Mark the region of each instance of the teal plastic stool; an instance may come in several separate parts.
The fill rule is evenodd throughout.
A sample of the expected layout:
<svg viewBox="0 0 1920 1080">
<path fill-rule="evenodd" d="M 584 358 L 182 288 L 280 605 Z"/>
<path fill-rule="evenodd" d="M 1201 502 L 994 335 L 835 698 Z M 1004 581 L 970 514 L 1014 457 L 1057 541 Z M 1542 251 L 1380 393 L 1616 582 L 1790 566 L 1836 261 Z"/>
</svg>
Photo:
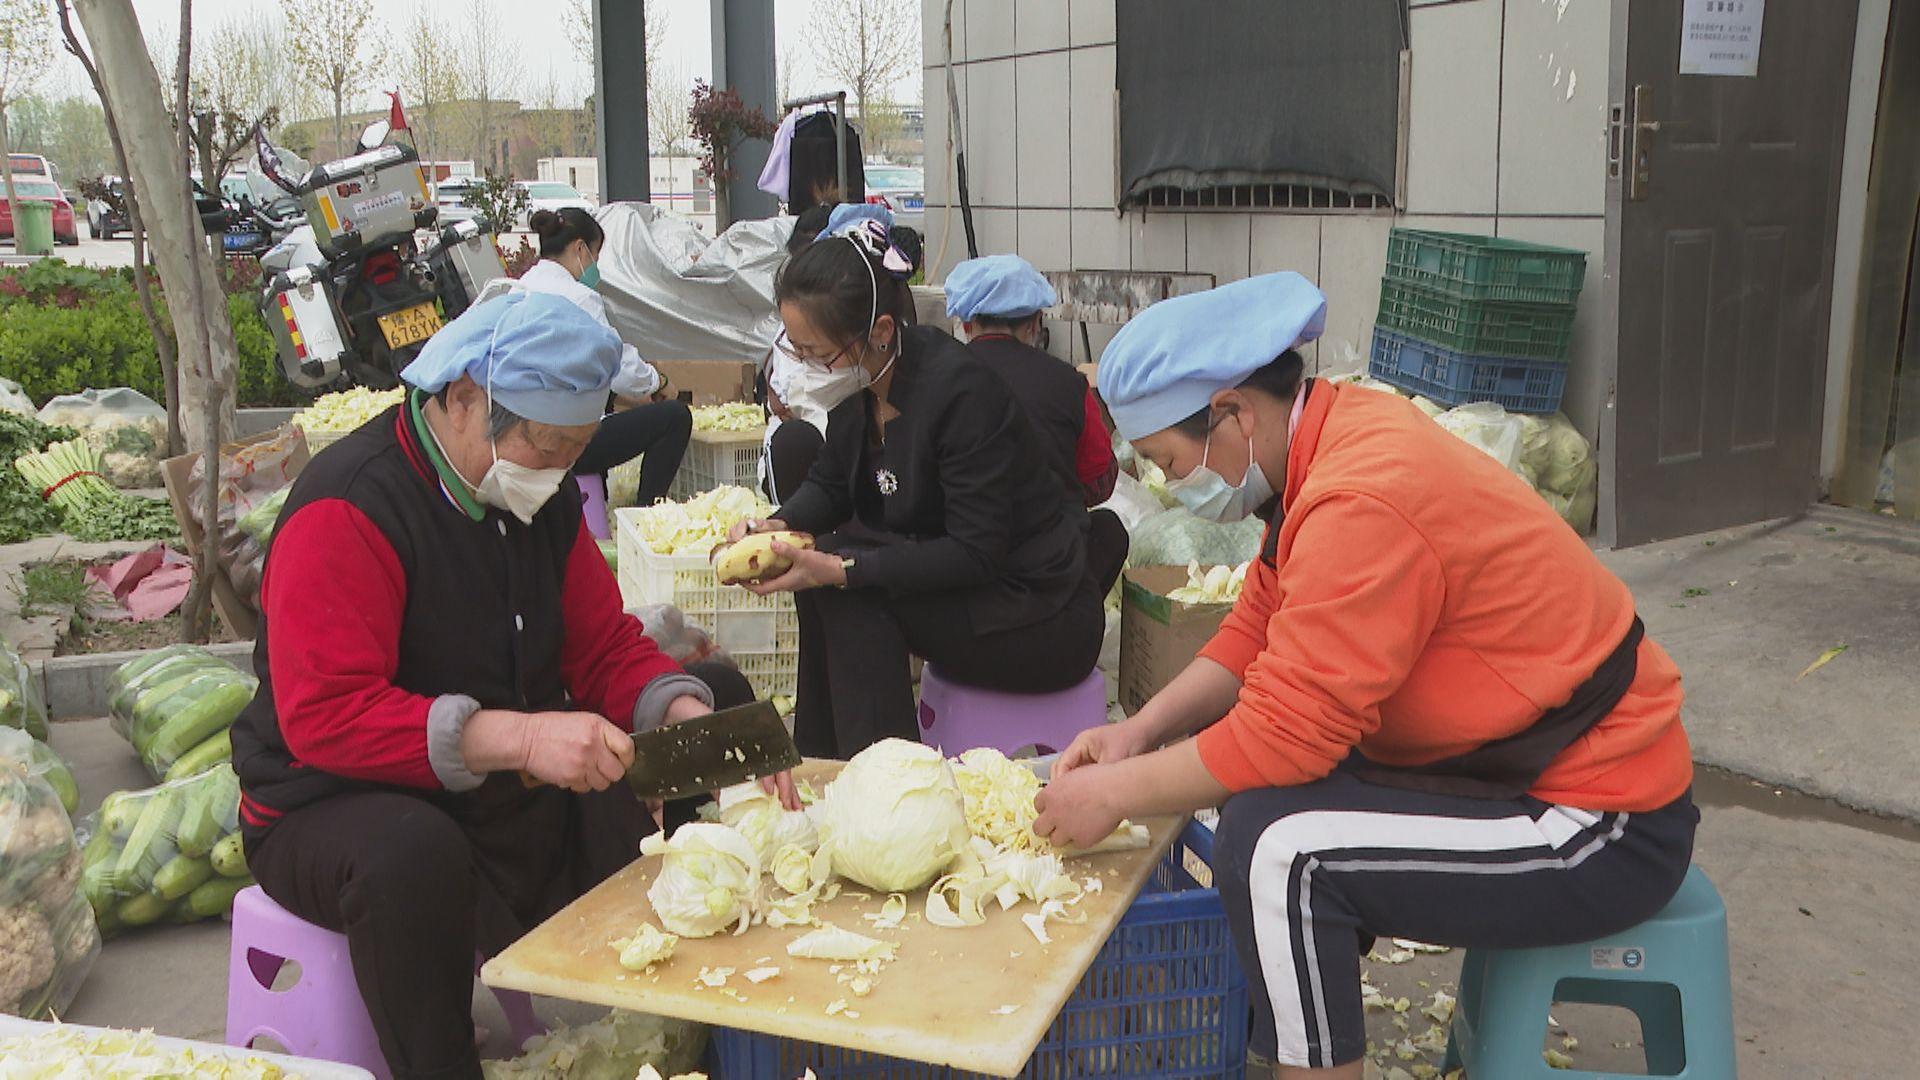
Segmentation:
<svg viewBox="0 0 1920 1080">
<path fill-rule="evenodd" d="M 1516 950 L 1469 950 L 1464 957 L 1459 994 L 1443 1071 L 1464 1067 L 1469 1080 L 1521 1080 L 1567 1076 L 1545 1064 L 1541 1052 L 1551 1004 L 1556 1001 L 1617 1006 L 1633 1011 L 1641 1023 L 1648 1075 L 1699 1080 L 1733 1080 L 1736 1076 L 1725 908 L 1716 890 L 1699 868 L 1690 868 L 1675 898 L 1651 920 L 1612 937 L 1580 945 Z M 1598 1080 L 1623 1075 L 1579 1070 L 1580 1075 Z"/>
</svg>

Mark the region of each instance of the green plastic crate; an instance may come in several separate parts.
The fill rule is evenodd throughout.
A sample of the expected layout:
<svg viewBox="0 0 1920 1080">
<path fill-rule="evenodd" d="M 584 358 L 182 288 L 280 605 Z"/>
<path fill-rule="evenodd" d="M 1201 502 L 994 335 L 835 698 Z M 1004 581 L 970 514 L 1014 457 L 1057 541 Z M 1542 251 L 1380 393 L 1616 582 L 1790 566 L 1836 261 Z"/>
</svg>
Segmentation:
<svg viewBox="0 0 1920 1080">
<path fill-rule="evenodd" d="M 1570 351 L 1575 305 L 1464 300 L 1418 285 L 1387 279 L 1382 282 L 1377 326 L 1474 356 L 1565 361 Z"/>
<path fill-rule="evenodd" d="M 1518 301 L 1571 304 L 1577 300 L 1584 281 L 1586 252 L 1493 237 L 1396 228 L 1390 232 L 1386 263 L 1388 278 L 1436 288 L 1460 299 Z"/>
</svg>

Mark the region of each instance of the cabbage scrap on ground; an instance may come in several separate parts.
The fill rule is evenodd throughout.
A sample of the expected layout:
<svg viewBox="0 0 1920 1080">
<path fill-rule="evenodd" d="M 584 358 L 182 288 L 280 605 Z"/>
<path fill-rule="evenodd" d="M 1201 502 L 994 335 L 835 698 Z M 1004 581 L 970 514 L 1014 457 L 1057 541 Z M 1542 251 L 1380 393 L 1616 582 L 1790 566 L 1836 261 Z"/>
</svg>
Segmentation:
<svg viewBox="0 0 1920 1080">
<path fill-rule="evenodd" d="M 697 1067 L 704 1054 L 707 1041 L 705 1027 L 694 1022 L 618 1010 L 595 1022 L 573 1027 L 559 1022 L 550 1033 L 530 1039 L 522 1056 L 504 1061 L 483 1061 L 484 1080 L 551 1080 L 560 1076 L 570 1080 L 633 1080 L 653 1069 L 653 1076 L 669 1075 L 678 1080 L 701 1074 L 686 1071 Z"/>
</svg>

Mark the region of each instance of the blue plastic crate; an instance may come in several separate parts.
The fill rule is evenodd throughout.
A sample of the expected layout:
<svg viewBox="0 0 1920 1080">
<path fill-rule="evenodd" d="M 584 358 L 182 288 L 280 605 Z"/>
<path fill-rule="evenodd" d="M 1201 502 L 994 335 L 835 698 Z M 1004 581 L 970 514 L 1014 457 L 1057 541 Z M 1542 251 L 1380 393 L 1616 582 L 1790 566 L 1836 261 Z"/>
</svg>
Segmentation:
<svg viewBox="0 0 1920 1080">
<path fill-rule="evenodd" d="M 1482 401 L 1496 403 L 1513 412 L 1550 413 L 1558 411 L 1565 386 L 1567 365 L 1564 361 L 1487 357 L 1470 355 L 1376 326 L 1368 372 L 1380 381 L 1451 407 Z"/>
<path fill-rule="evenodd" d="M 1111 936 L 1019 1075 L 1030 1080 L 1063 1080 L 1068 1077 L 1151 1077 L 1184 1080 L 1243 1075 L 1249 1012 L 1247 984 L 1233 949 L 1219 893 L 1211 887 L 1212 830 L 1190 821 Z M 981 1074 L 738 1030 L 713 1030 L 710 1068 L 719 1080 L 798 1077 L 809 1067 L 822 1080 L 968 1080 Z"/>
</svg>

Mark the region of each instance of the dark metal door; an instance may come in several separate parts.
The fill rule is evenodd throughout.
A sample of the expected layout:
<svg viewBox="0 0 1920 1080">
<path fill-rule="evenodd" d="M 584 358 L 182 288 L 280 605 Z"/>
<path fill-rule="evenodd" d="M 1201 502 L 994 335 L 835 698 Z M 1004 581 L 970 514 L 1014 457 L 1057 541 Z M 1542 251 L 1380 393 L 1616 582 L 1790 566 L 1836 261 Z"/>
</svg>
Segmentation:
<svg viewBox="0 0 1920 1080">
<path fill-rule="evenodd" d="M 1616 542 L 1625 545 L 1799 513 L 1815 497 L 1838 187 L 1858 0 L 1766 2 L 1757 76 L 1679 75 L 1684 0 L 1620 0 L 1627 5 L 1624 88 L 1613 134 L 1619 163 L 1608 189 L 1617 218 L 1618 336 L 1615 484 Z"/>
</svg>

